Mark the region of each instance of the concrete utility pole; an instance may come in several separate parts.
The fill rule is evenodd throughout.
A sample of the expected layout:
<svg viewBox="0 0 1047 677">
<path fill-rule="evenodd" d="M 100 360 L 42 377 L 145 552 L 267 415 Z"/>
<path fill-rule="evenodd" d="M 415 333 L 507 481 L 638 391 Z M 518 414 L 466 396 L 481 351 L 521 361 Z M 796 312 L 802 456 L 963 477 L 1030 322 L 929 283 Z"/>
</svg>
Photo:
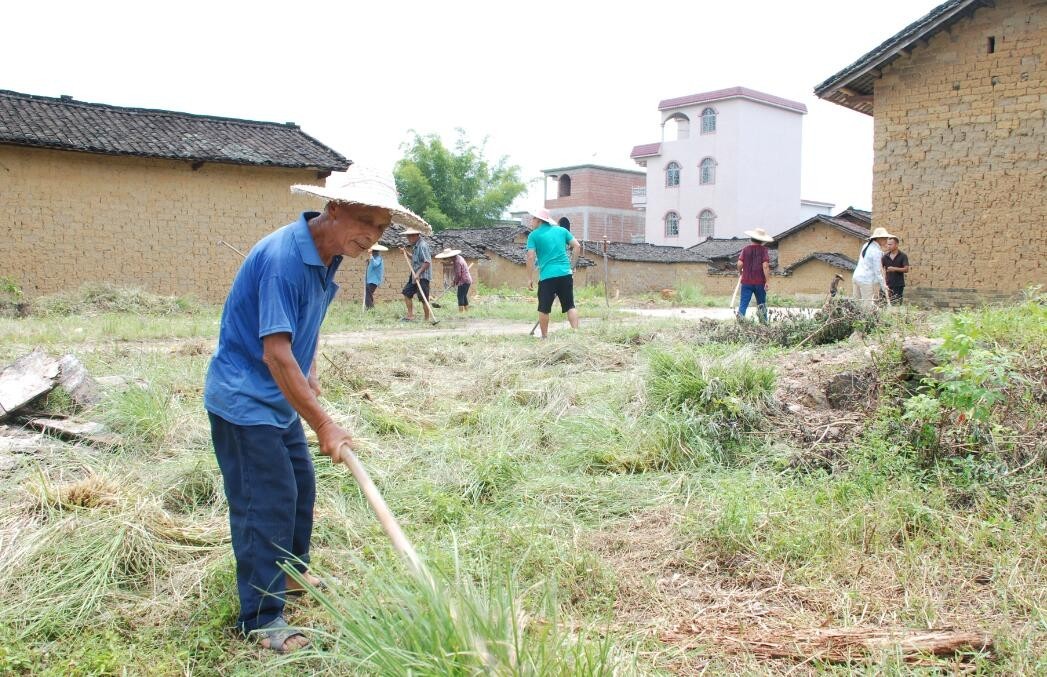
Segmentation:
<svg viewBox="0 0 1047 677">
<path fill-rule="evenodd" d="M 603 256 L 604 262 L 604 281 L 605 305 L 609 307 L 608 263 L 608 249 L 609 241 L 606 237 L 602 243 Z"/>
</svg>

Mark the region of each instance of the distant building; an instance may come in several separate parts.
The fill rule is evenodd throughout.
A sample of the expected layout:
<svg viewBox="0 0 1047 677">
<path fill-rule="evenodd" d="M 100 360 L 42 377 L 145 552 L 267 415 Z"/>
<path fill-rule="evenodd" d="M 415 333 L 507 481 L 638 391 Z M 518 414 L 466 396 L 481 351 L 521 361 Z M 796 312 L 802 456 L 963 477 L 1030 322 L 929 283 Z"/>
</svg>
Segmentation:
<svg viewBox="0 0 1047 677">
<path fill-rule="evenodd" d="M 1031 285 L 1047 283 L 1047 55 L 1047 4 L 1040 0 L 948 0 L 815 88 L 817 96 L 874 117 L 873 224 L 900 235 L 913 269 L 907 277 L 906 300 L 949 306 L 1005 299 Z"/>
<path fill-rule="evenodd" d="M 659 105 L 664 140 L 634 147 L 630 156 L 646 170 L 645 192 L 637 194 L 633 205 L 646 209 L 645 234 L 647 243 L 688 247 L 709 237 L 724 238 L 739 236 L 747 229 L 761 227 L 770 232 L 781 230 L 817 213 L 829 213 L 834 205 L 800 200 L 800 183 L 802 118 L 807 112 L 804 104 L 742 87 L 736 87 L 664 100 Z M 666 126 L 675 127 L 674 138 L 666 139 Z"/>
<path fill-rule="evenodd" d="M 296 218 L 301 211 L 321 208 L 322 202 L 290 193 L 291 184 L 321 183 L 332 171 L 344 170 L 351 162 L 290 123 L 274 123 L 124 107 L 0 91 L 0 238 L 0 275 L 11 277 L 30 296 L 76 288 L 87 282 L 107 282 L 175 295 L 191 294 L 212 301 L 224 298 L 242 259 L 217 241 L 222 240 L 245 252 L 266 234 Z"/>
<path fill-rule="evenodd" d="M 542 170 L 545 176 L 545 207 L 557 218 L 560 225 L 572 231 L 576 238 L 584 241 L 607 240 L 614 242 L 644 241 L 645 213 L 633 206 L 633 194 L 638 187 L 642 191 L 646 174 L 639 171 L 587 164 Z"/>
</svg>

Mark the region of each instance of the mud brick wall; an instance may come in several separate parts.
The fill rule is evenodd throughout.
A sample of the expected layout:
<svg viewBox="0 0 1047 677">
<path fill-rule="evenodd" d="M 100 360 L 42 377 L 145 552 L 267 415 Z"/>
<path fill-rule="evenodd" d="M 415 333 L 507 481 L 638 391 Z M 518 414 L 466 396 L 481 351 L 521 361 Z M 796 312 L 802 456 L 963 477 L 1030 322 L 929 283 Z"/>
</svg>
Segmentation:
<svg viewBox="0 0 1047 677">
<path fill-rule="evenodd" d="M 831 284 L 835 274 L 840 274 L 844 279 L 839 288 L 840 293 L 850 296 L 852 289 L 851 277 L 853 272 L 837 268 L 817 259 L 812 259 L 795 269 L 788 276 L 772 275 L 771 282 L 771 292 L 778 295 L 799 296 L 827 296 Z"/>
<path fill-rule="evenodd" d="M 1047 1 L 1043 0 L 997 0 L 994 7 L 983 7 L 887 66 L 875 84 L 873 224 L 898 233 L 914 267 L 907 279 L 906 298 L 933 305 L 954 306 L 993 301 L 1016 294 L 1028 286 L 1047 283 Z"/>
<path fill-rule="evenodd" d="M 294 220 L 301 211 L 321 209 L 321 201 L 291 194 L 289 186 L 296 183 L 322 184 L 314 171 L 207 164 L 194 171 L 190 163 L 7 146 L 0 146 L 0 276 L 12 277 L 29 297 L 77 288 L 86 282 L 105 282 L 173 295 L 190 295 L 211 302 L 223 301 L 242 258 L 216 241 L 224 240 L 245 252 L 267 233 Z"/>
<path fill-rule="evenodd" d="M 817 222 L 777 242 L 777 249 L 779 253 L 779 266 L 784 268 L 789 266 L 814 252 L 839 253 L 853 260 L 857 260 L 859 252 L 865 241 L 860 238 L 846 233 L 825 223 Z"/>
</svg>

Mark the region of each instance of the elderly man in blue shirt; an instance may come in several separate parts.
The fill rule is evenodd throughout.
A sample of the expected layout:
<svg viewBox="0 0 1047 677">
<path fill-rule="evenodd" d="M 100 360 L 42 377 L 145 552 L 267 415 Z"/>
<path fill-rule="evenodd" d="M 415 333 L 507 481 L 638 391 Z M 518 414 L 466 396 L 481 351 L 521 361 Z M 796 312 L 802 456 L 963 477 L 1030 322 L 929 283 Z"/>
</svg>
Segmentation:
<svg viewBox="0 0 1047 677">
<path fill-rule="evenodd" d="M 283 615 L 286 594 L 301 588 L 279 568 L 282 562 L 295 566 L 310 583 L 320 582 L 307 572 L 315 495 L 315 476 L 301 421 L 305 420 L 317 435 L 321 453 L 339 463 L 344 445 L 353 448 L 353 437 L 321 407 L 315 361 L 320 325 L 339 287 L 333 280 L 343 256 L 359 256 L 369 251 L 393 219 L 429 231 L 427 222 L 400 205 L 392 177 L 352 165 L 342 178 L 326 186 L 295 185 L 291 191 L 326 200 L 322 212 L 303 212 L 297 220 L 263 238 L 250 251 L 234 279 L 223 310 L 217 348 L 206 375 L 204 405 L 209 414 L 213 443 L 224 481 L 235 558 L 240 610 L 237 624 L 242 633 L 256 633 L 265 647 L 281 652 L 292 651 L 309 643 L 302 633 L 290 628 Z"/>
</svg>

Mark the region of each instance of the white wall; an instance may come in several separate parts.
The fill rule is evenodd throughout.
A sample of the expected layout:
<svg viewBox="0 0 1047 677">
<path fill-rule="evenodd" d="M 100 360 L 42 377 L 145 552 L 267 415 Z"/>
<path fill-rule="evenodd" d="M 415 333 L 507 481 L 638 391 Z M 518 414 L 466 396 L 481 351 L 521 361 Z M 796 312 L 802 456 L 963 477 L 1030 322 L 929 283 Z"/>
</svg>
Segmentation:
<svg viewBox="0 0 1047 677">
<path fill-rule="evenodd" d="M 687 247 L 699 242 L 698 216 L 703 209 L 712 209 L 716 216 L 714 237 L 740 236 L 744 230 L 760 226 L 773 233 L 800 222 L 800 157 L 802 114 L 740 98 L 736 98 L 660 112 L 663 121 L 679 111 L 690 118 L 690 139 L 676 140 L 675 122 L 666 123 L 660 156 L 647 158 L 647 202 L 646 235 L 648 243 Z M 717 163 L 715 184 L 700 185 L 700 161 L 706 157 L 713 157 Z M 664 235 L 664 216 L 670 209 L 680 214 L 680 237 L 667 239 Z M 716 133 L 701 134 L 700 114 L 708 106 L 718 112 Z M 680 187 L 665 188 L 665 169 L 671 160 L 681 165 Z"/>
</svg>

